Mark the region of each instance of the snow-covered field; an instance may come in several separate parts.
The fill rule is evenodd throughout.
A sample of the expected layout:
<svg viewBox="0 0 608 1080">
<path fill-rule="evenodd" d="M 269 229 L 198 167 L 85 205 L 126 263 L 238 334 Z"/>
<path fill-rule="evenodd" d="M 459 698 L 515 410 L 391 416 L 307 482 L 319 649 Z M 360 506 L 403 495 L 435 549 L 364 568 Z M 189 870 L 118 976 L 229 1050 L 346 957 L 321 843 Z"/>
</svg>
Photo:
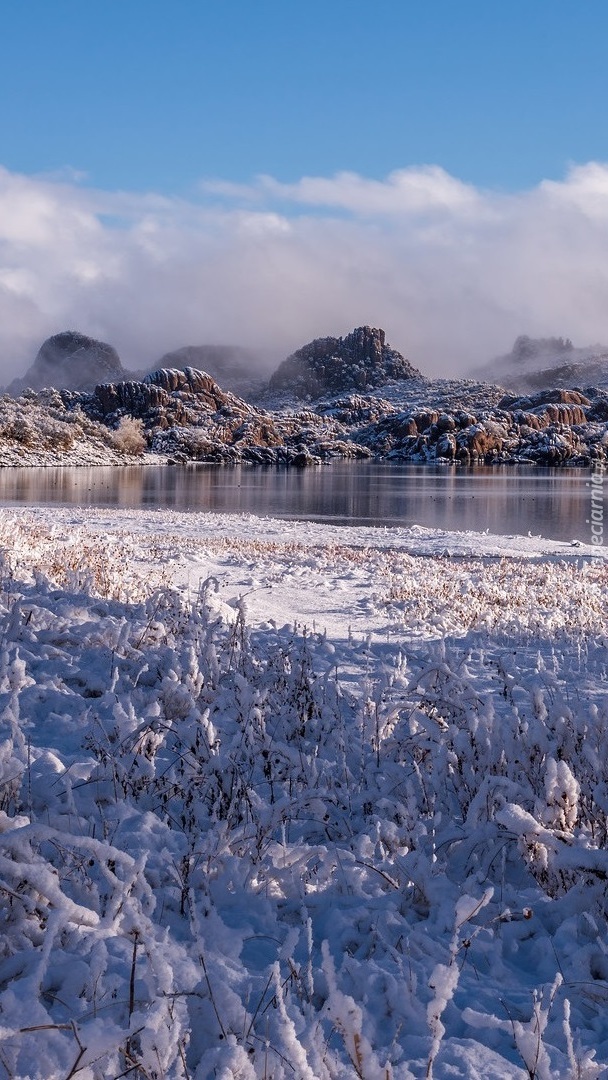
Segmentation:
<svg viewBox="0 0 608 1080">
<path fill-rule="evenodd" d="M 304 1080 L 446 1078 L 596 1078 L 608 1076 L 608 569 L 603 550 L 542 540 L 404 529 L 355 529 L 236 516 L 38 508 L 0 511 L 0 1078 L 152 1078 Z"/>
</svg>

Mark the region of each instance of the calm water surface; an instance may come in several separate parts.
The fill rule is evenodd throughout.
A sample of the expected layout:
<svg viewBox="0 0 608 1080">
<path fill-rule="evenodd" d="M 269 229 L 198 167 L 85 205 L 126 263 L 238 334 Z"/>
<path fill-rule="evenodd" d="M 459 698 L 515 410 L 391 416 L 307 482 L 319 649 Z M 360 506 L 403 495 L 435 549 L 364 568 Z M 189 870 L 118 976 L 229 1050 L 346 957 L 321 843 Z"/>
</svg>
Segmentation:
<svg viewBox="0 0 608 1080">
<path fill-rule="evenodd" d="M 212 466 L 208 465 L 74 468 L 0 469 L 0 505 L 28 504 L 65 505 L 127 508 L 167 508 L 182 511 L 246 512 L 287 519 L 305 519 L 336 524 L 393 526 L 419 524 L 428 527 L 485 531 L 501 534 L 532 534 L 561 540 L 590 542 L 588 470 L 582 469 L 548 469 L 517 467 L 460 468 L 386 464 L 374 462 L 338 462 L 331 465 L 295 470 Z"/>
</svg>

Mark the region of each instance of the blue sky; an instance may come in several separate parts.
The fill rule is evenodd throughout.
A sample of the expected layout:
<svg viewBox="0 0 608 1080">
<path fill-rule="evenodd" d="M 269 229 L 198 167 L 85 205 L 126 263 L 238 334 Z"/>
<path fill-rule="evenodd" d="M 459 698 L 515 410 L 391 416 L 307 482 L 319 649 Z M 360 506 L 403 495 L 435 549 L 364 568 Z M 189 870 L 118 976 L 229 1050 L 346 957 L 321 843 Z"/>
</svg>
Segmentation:
<svg viewBox="0 0 608 1080">
<path fill-rule="evenodd" d="M 92 183 L 107 187 L 184 193 L 205 176 L 244 181 L 266 172 L 284 181 L 348 169 L 375 178 L 409 165 L 438 164 L 464 181 L 511 190 L 563 175 L 568 163 L 607 158 L 605 109 L 608 92 L 608 4 L 601 0 L 308 0 L 32 0 L 4 5 L 0 49 L 1 120 L 0 145 L 4 166 L 28 173 L 71 168 L 85 172 Z"/>
<path fill-rule="evenodd" d="M 30 0 L 4 5 L 0 38 L 0 375 L 22 370 L 46 335 L 71 326 L 115 343 L 127 367 L 153 362 L 171 347 L 229 340 L 255 346 L 269 365 L 314 336 L 345 333 L 363 322 L 384 327 L 390 342 L 432 375 L 466 371 L 508 348 L 519 333 L 564 335 L 581 344 L 608 342 L 608 63 L 608 2 L 601 0 L 239 0 Z"/>
</svg>

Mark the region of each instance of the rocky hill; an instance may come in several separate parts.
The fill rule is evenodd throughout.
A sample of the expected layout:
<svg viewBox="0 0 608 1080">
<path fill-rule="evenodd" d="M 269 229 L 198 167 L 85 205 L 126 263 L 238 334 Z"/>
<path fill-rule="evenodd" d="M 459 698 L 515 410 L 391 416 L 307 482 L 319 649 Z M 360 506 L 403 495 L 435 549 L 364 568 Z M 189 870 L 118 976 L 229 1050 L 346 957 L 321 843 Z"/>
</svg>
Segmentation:
<svg viewBox="0 0 608 1080">
<path fill-rule="evenodd" d="M 161 369 L 150 373 L 141 380 L 127 380 L 115 383 L 102 383 L 96 386 L 92 395 L 83 401 L 89 411 L 93 411 L 102 419 L 115 419 L 126 414 L 150 423 L 157 418 L 163 428 L 183 423 L 195 423 L 201 411 L 206 414 L 235 409 L 239 412 L 251 412 L 250 407 L 242 400 L 221 388 L 208 373 L 190 368 L 182 369 Z"/>
<path fill-rule="evenodd" d="M 275 390 L 285 390 L 300 398 L 317 398 L 327 394 L 341 393 L 348 390 L 362 391 L 382 386 L 394 380 L 406 380 L 418 377 L 420 373 L 398 352 L 386 344 L 384 330 L 366 326 L 357 328 L 343 338 L 329 337 L 315 339 L 294 353 L 281 364 L 270 380 L 270 389 Z"/>
<path fill-rule="evenodd" d="M 580 465 L 589 467 L 594 462 L 608 462 L 608 392 L 598 389 L 581 392 L 557 390 L 516 397 L 490 385 L 453 381 L 412 380 L 387 387 L 390 396 L 381 396 L 381 391 L 324 398 L 315 404 L 272 411 L 260 409 L 221 389 L 207 373 L 191 370 L 162 370 L 144 379 L 101 384 L 92 392 L 62 391 L 29 392 L 18 398 L 0 398 L 0 465 L 125 464 L 125 453 L 142 453 L 141 462 L 156 454 L 156 460 L 303 466 L 343 458 L 370 458 L 420 463 Z"/>
<path fill-rule="evenodd" d="M 91 390 L 100 382 L 119 379 L 126 374 L 116 350 L 110 345 L 73 330 L 69 330 L 57 334 L 47 339 L 42 345 L 33 363 L 24 376 L 13 381 L 8 388 L 8 394 L 17 395 L 27 388 L 38 390 L 45 388 L 63 388 L 77 390 Z"/>
</svg>

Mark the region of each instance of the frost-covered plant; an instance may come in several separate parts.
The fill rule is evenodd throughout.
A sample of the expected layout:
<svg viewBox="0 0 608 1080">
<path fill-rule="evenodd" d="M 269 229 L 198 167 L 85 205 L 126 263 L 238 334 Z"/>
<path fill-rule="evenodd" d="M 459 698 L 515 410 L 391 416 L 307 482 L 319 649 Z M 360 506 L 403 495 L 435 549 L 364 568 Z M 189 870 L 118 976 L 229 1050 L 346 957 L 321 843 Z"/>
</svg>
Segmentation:
<svg viewBox="0 0 608 1080">
<path fill-rule="evenodd" d="M 112 440 L 115 447 L 125 453 L 135 455 L 141 455 L 147 447 L 147 442 L 144 431 L 142 420 L 129 415 L 121 416 L 118 426 L 112 435 Z"/>
<path fill-rule="evenodd" d="M 509 1020 L 501 1020 L 493 1015 L 485 1016 L 471 1008 L 464 1009 L 463 1018 L 474 1028 L 484 1027 L 494 1030 L 511 1031 L 518 1052 L 524 1064 L 529 1080 L 553 1080 L 555 1073 L 548 1050 L 543 1040 L 547 1027 L 550 1012 L 557 993 L 563 982 L 563 976 L 558 972 L 551 986 L 545 986 L 542 992 L 533 991 L 530 1018 L 526 1022 L 509 1015 Z M 568 1044 L 569 1056 L 572 1041 L 570 1032 Z"/>
<path fill-rule="evenodd" d="M 493 889 L 488 889 L 480 899 L 465 895 L 460 897 L 456 905 L 454 928 L 450 944 L 448 963 L 438 963 L 431 974 L 430 987 L 434 994 L 427 1007 L 427 1018 L 432 1040 L 426 1068 L 426 1079 L 432 1080 L 434 1064 L 438 1054 L 445 1031 L 441 1018 L 444 1011 L 454 995 L 458 982 L 460 971 L 458 964 L 458 956 L 462 948 L 470 948 L 470 941 L 466 938 L 462 940 L 462 928 L 476 916 L 482 908 L 488 904 L 493 894 Z"/>
</svg>

